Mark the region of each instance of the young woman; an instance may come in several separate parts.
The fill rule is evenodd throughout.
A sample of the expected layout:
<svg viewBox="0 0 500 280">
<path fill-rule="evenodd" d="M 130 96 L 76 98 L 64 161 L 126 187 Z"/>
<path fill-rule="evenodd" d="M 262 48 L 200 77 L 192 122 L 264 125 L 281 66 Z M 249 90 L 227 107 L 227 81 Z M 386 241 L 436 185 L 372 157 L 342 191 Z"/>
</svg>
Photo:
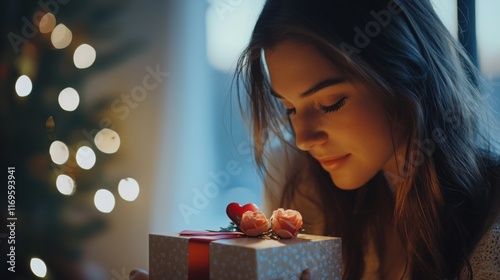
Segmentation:
<svg viewBox="0 0 500 280">
<path fill-rule="evenodd" d="M 448 32 L 435 13 L 429 0 L 328 0 L 267 0 L 253 32 L 250 43 L 239 61 L 237 80 L 244 83 L 246 95 L 240 95 L 240 102 L 249 104 L 247 113 L 251 121 L 257 162 L 266 175 L 265 204 L 270 209 L 284 207 L 299 210 L 304 218 L 304 227 L 307 233 L 341 236 L 343 240 L 343 279 L 500 279 L 500 221 L 499 216 L 500 178 L 498 154 L 489 131 L 494 128 L 478 73 L 461 47 Z"/>
</svg>

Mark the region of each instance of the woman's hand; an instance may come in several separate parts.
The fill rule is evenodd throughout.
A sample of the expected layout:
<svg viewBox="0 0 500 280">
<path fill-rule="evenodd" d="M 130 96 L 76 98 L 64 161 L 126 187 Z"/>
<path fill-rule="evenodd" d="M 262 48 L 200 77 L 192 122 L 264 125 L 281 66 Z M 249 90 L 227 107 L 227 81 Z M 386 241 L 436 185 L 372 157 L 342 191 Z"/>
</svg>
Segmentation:
<svg viewBox="0 0 500 280">
<path fill-rule="evenodd" d="M 302 273 L 300 280 L 310 280 L 314 279 L 313 276 L 312 270 L 310 269 L 305 269 Z"/>
<path fill-rule="evenodd" d="M 148 272 L 145 271 L 140 269 L 138 269 L 130 272 L 129 276 L 129 280 L 149 280 L 149 276 Z M 303 280 L 312 280 L 313 278 L 312 271 L 311 269 L 307 269 L 303 271 L 303 272 L 300 279 Z"/>
</svg>

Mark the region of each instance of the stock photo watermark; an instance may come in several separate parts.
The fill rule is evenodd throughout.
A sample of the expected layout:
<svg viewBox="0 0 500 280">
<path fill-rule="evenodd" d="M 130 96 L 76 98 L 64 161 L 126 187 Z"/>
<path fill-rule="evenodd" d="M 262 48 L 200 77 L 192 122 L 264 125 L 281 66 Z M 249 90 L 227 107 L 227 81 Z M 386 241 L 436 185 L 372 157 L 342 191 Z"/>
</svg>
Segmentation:
<svg viewBox="0 0 500 280">
<path fill-rule="evenodd" d="M 51 163 L 53 170 L 57 172 L 55 173 L 58 174 L 73 175 L 72 173 L 74 169 L 78 167 L 78 164 L 76 158 L 77 151 L 76 151 L 69 146 L 67 146 L 68 150 L 68 154 L 72 155 L 76 155 L 75 156 L 69 157 L 67 161 L 63 164 L 57 164 L 53 162 Z M 84 151 L 80 151 L 79 156 L 84 159 L 90 156 L 92 156 L 91 152 L 88 150 L 82 150 Z M 82 146 L 87 146 L 91 145 L 88 142 L 84 141 Z"/>
<path fill-rule="evenodd" d="M 232 178 L 242 173 L 244 168 L 235 160 L 229 160 L 226 164 L 224 170 L 215 171 L 209 171 L 208 174 L 210 180 L 200 188 L 194 187 L 192 190 L 193 195 L 190 203 L 181 203 L 178 207 L 186 224 L 190 223 L 192 215 L 199 215 L 203 209 L 207 208 L 210 204 L 210 201 L 218 196 L 221 190 L 225 189 L 230 183 Z M 237 146 L 237 150 L 240 156 L 246 156 L 245 160 L 248 161 L 248 155 L 252 152 L 248 143 L 244 141 Z"/>
<path fill-rule="evenodd" d="M 354 46 L 343 41 L 339 46 L 342 51 L 349 57 L 354 53 L 358 54 L 371 43 L 372 38 L 376 37 L 382 32 L 383 28 L 386 28 L 390 23 L 393 17 L 401 12 L 402 10 L 400 6 L 396 0 L 392 0 L 387 3 L 387 8 L 377 12 L 373 10 L 370 11 L 370 15 L 375 19 L 366 23 L 363 29 L 358 26 L 354 26 L 355 35 L 353 41 Z"/>
<path fill-rule="evenodd" d="M 16 171 L 15 167 L 8 167 L 7 170 L 7 212 L 8 216 L 6 219 L 6 226 L 8 231 L 7 236 L 8 251 L 7 256 L 7 262 L 8 266 L 7 270 L 11 272 L 15 272 L 16 266 L 16 224 L 17 220 L 16 211 Z"/>
<path fill-rule="evenodd" d="M 115 113 L 122 113 L 119 117 L 122 121 L 130 115 L 130 109 L 134 109 L 137 108 L 138 104 L 146 99 L 150 92 L 156 89 L 170 74 L 169 72 L 162 72 L 159 63 L 154 70 L 149 65 L 144 68 L 148 74 L 143 77 L 141 86 L 140 84 L 132 88 L 131 92 L 128 94 L 121 94 L 120 98 L 115 99 L 111 104 L 111 110 Z"/>
<path fill-rule="evenodd" d="M 134 86 L 129 93 L 124 93 L 113 101 L 110 106 L 111 111 L 116 114 L 121 114 L 117 117 L 121 120 L 125 120 L 130 115 L 131 111 L 139 106 L 139 103 L 144 101 L 152 91 L 158 88 L 170 74 L 169 72 L 163 72 L 158 64 L 154 68 L 149 65 L 145 67 L 146 76 L 145 74 L 141 80 L 141 84 Z M 104 140 L 104 137 L 96 137 L 99 132 L 106 128 L 112 130 L 116 127 L 110 118 L 102 118 L 99 122 L 99 128 L 85 129 L 81 130 L 86 140 L 81 141 L 77 146 L 92 146 L 91 143 L 93 143 L 97 146 L 99 146 L 99 142 Z M 56 174 L 62 174 L 71 175 L 73 168 L 78 167 L 76 156 L 68 159 L 68 161 L 61 165 L 52 163 L 53 169 L 57 171 Z M 79 151 L 78 155 L 84 162 L 87 157 L 95 157 L 94 152 L 88 149 Z M 74 155 L 77 153 L 71 147 L 67 147 L 70 155 Z"/>
<path fill-rule="evenodd" d="M 31 21 L 26 17 L 22 17 L 21 20 L 23 24 L 21 28 L 21 35 L 17 34 L 13 32 L 10 32 L 6 35 L 9 41 L 16 54 L 18 54 L 20 50 L 20 46 L 28 43 L 30 39 L 34 38 L 40 31 L 36 26 L 40 23 L 41 18 L 47 13 L 50 13 L 56 16 L 60 10 L 60 5 L 64 5 L 70 2 L 70 0 L 40 0 L 36 3 L 42 11 L 35 12 L 33 16 Z"/>
<path fill-rule="evenodd" d="M 396 158 L 398 167 L 398 175 L 388 171 L 384 172 L 385 177 L 392 185 L 396 185 L 402 182 L 411 175 L 411 172 L 421 165 L 425 163 L 426 158 L 429 158 L 435 151 L 438 144 L 446 143 L 448 137 L 445 130 L 443 128 L 437 127 L 432 132 L 429 138 L 419 141 L 421 140 L 416 141 L 411 148 L 408 156 L 408 160 L 404 157 L 400 155 Z M 462 123 L 457 113 L 451 110 L 445 113 L 445 122 L 450 130 L 456 130 L 460 128 Z"/>
<path fill-rule="evenodd" d="M 393 186 L 405 181 L 404 180 L 410 177 L 412 173 L 420 166 L 424 164 L 426 159 L 432 156 L 432 155 L 436 150 L 437 146 L 446 142 L 450 136 L 446 134 L 446 129 L 455 131 L 461 128 L 463 124 L 461 115 L 451 109 L 450 111 L 444 113 L 445 117 L 445 124 L 448 127 L 445 129 L 438 127 L 432 131 L 430 137 L 423 140 L 417 140 L 410 149 L 407 159 L 399 154 L 396 159 L 398 167 L 397 174 L 387 171 L 384 172 L 384 176 Z M 488 91 L 483 97 L 490 96 L 492 92 Z"/>
<path fill-rule="evenodd" d="M 145 67 L 146 74 L 142 79 L 142 83 L 133 87 L 129 93 L 124 93 L 118 98 L 117 98 L 111 102 L 110 108 L 113 113 L 120 114 L 118 118 L 123 121 L 130 115 L 131 110 L 137 108 L 140 102 L 144 101 L 152 91 L 158 88 L 170 74 L 171 73 L 161 71 L 159 63 L 154 69 L 149 65 Z M 105 128 L 114 129 L 114 125 L 112 120 L 108 118 L 102 118 L 99 123 L 99 128 L 91 129 L 92 130 L 83 129 L 82 132 L 86 139 L 93 143 L 95 137 L 98 132 Z"/>
<path fill-rule="evenodd" d="M 127 269 L 125 268 L 127 267 L 122 267 L 120 271 L 118 271 L 115 269 L 112 270 L 111 273 L 112 278 L 109 280 L 128 280 L 129 278 L 129 274 Z"/>
<path fill-rule="evenodd" d="M 232 12 L 245 1 L 243 0 L 213 0 L 208 2 L 210 3 L 210 4 L 212 8 L 213 8 L 217 15 L 220 20 L 224 20 L 225 16 L 228 12 Z"/>
</svg>

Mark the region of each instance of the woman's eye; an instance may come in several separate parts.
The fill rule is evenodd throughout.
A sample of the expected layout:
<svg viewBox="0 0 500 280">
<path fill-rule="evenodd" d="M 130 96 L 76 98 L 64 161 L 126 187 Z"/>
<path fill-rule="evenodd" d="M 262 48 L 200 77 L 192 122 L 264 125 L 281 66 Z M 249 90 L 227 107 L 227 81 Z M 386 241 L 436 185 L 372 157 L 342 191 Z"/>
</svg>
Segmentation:
<svg viewBox="0 0 500 280">
<path fill-rule="evenodd" d="M 326 106 L 320 104 L 319 106 L 320 110 L 324 112 L 325 113 L 330 113 L 338 111 L 340 108 L 344 106 L 346 101 L 347 97 L 344 97 L 341 99 L 336 103 L 332 105 Z"/>
</svg>

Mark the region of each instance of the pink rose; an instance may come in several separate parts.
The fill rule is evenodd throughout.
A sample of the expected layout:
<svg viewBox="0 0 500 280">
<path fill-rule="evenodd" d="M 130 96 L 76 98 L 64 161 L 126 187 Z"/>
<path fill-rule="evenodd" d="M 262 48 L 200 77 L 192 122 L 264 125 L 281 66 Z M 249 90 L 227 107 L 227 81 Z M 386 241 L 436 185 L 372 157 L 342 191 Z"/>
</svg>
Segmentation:
<svg viewBox="0 0 500 280">
<path fill-rule="evenodd" d="M 270 227 L 270 223 L 263 212 L 259 211 L 245 211 L 242 216 L 239 225 L 239 229 L 244 233 L 249 236 L 258 236 L 262 234 L 267 231 Z"/>
<path fill-rule="evenodd" d="M 282 238 L 289 238 L 296 237 L 303 223 L 301 214 L 297 211 L 289 209 L 284 211 L 283 207 L 273 211 L 271 219 L 272 228 L 275 233 Z"/>
</svg>

